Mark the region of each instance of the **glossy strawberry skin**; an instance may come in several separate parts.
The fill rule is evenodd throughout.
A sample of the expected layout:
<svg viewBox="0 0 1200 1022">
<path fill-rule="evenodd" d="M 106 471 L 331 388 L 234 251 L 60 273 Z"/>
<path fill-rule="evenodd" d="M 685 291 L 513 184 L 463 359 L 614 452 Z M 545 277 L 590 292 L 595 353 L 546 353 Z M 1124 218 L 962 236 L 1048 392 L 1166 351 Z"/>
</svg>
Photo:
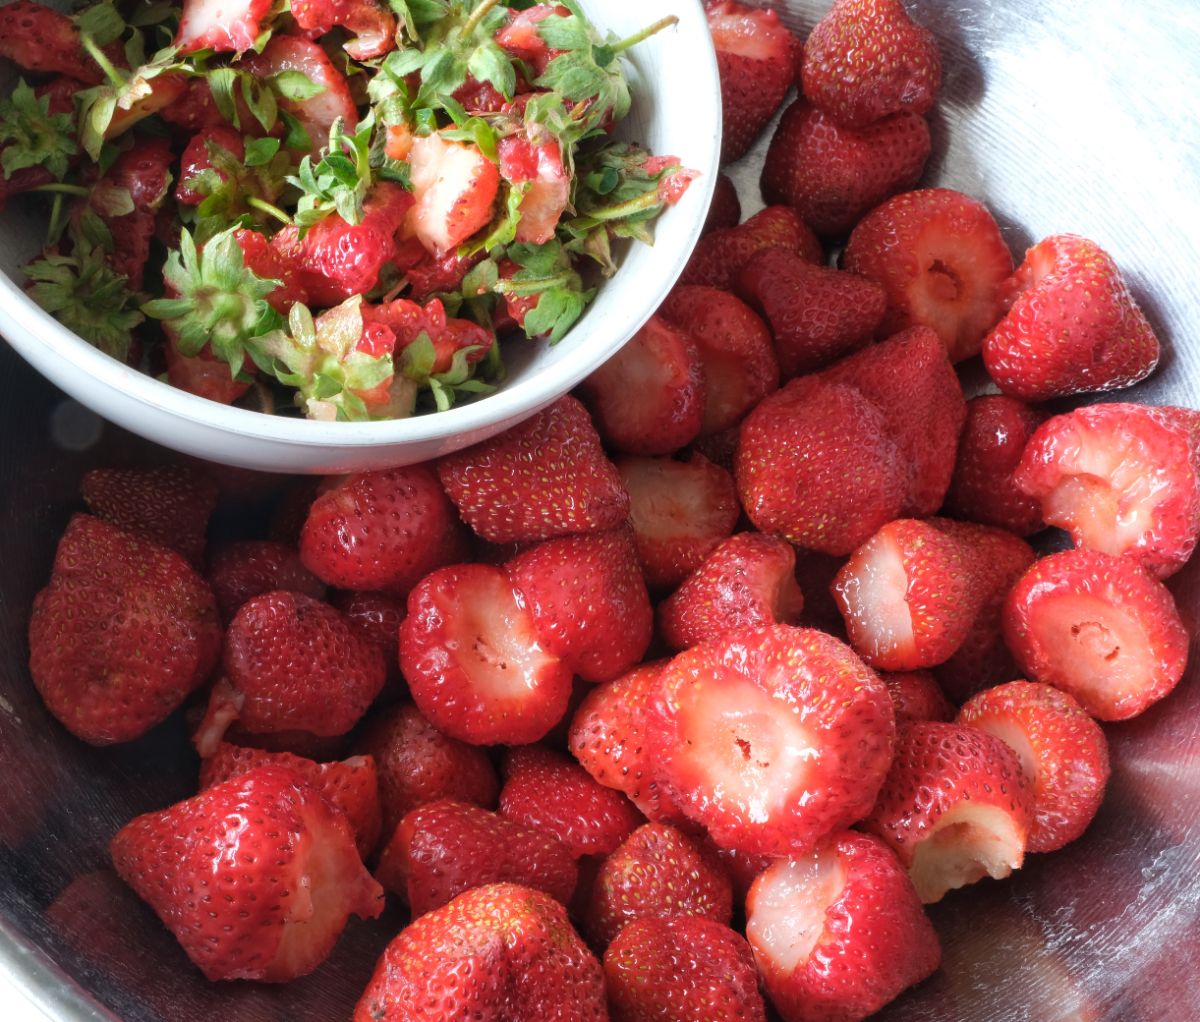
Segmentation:
<svg viewBox="0 0 1200 1022">
<path fill-rule="evenodd" d="M 737 226 L 712 232 L 701 239 L 679 280 L 679 284 L 713 287 L 728 291 L 733 290 L 737 274 L 755 253 L 767 248 L 782 247 L 795 252 L 808 263 L 820 264 L 824 261 L 821 244 L 811 229 L 796 211 L 784 204 L 770 205 Z"/>
<path fill-rule="evenodd" d="M 141 289 L 154 232 L 157 213 L 168 193 L 173 155 L 169 141 L 161 137 L 143 137 L 120 155 L 101 179 L 101 183 L 128 191 L 133 204 L 132 211 L 115 215 L 103 210 L 95 210 L 113 235 L 114 249 L 108 260 L 116 273 L 126 276 L 131 290 Z"/>
<path fill-rule="evenodd" d="M 17 0 L 0 8 L 0 55 L 26 70 L 50 74 L 61 74 L 87 84 L 97 84 L 103 80 L 103 74 L 99 66 L 82 47 L 77 29 L 70 17 L 33 0 Z"/>
<path fill-rule="evenodd" d="M 270 0 L 243 0 L 237 5 L 215 7 L 210 0 L 185 0 L 174 44 L 185 54 L 202 49 L 211 49 L 215 52 L 239 53 L 252 48 L 271 9 Z"/>
<path fill-rule="evenodd" d="M 246 601 L 261 594 L 277 590 L 298 592 L 317 600 L 325 596 L 325 585 L 304 567 L 294 548 L 268 540 L 240 540 L 217 547 L 211 556 L 207 575 L 224 621 L 228 622 Z"/>
<path fill-rule="evenodd" d="M 222 124 L 205 127 L 188 142 L 180 159 L 180 167 L 175 194 L 176 201 L 186 205 L 198 206 L 205 196 L 191 187 L 189 182 L 202 172 L 213 168 L 210 145 L 223 149 L 240 161 L 244 158 L 244 143 L 241 134 L 229 125 Z"/>
<path fill-rule="evenodd" d="M 741 207 L 736 188 L 727 174 L 719 173 L 715 183 L 713 197 L 705 221 L 702 234 L 706 234 L 714 230 L 732 228 L 741 222 Z"/>
<path fill-rule="evenodd" d="M 918 720 L 949 721 L 954 718 L 955 712 L 933 675 L 926 671 L 879 673 L 887 686 L 892 702 L 897 726 L 909 721 Z"/>
</svg>

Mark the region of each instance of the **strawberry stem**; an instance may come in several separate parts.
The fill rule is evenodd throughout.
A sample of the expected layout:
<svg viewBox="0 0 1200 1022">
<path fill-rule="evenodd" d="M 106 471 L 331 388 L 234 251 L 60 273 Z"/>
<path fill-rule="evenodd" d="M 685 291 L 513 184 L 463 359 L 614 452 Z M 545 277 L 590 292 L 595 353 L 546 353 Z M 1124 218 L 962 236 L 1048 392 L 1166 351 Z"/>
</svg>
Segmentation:
<svg viewBox="0 0 1200 1022">
<path fill-rule="evenodd" d="M 281 209 L 265 200 L 255 196 L 247 196 L 245 202 L 250 206 L 278 220 L 285 225 L 291 226 L 294 222 L 291 216 Z"/>
<path fill-rule="evenodd" d="M 472 12 L 464 26 L 462 32 L 463 37 L 469 37 L 478 26 L 486 14 L 499 3 L 499 0 L 483 0 Z"/>
<path fill-rule="evenodd" d="M 49 183 L 30 189 L 34 192 L 86 197 L 91 194 L 91 189 L 83 186 L 60 183 Z"/>
<path fill-rule="evenodd" d="M 620 53 L 665 29 L 678 23 L 678 17 L 672 15 L 663 18 L 629 37 L 616 43 L 612 44 L 611 48 L 614 53 Z"/>
<path fill-rule="evenodd" d="M 125 85 L 126 79 L 111 62 L 88 32 L 80 33 L 81 44 L 101 69 L 112 84 L 120 89 Z"/>
</svg>

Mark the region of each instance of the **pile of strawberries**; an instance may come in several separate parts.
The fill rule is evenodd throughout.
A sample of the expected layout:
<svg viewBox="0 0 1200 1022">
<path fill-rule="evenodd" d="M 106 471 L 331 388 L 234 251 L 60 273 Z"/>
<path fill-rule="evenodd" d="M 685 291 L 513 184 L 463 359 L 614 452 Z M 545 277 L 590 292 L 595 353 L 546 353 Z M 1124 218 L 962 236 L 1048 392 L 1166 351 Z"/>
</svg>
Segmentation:
<svg viewBox="0 0 1200 1022">
<path fill-rule="evenodd" d="M 129 822 L 111 841 L 113 863 L 210 979 L 290 980 L 319 966 L 351 916 L 377 917 L 387 891 L 407 904 L 413 920 L 388 946 L 355 1012 L 355 1022 L 597 1020 L 848 1022 L 866 1017 L 938 968 L 942 952 L 922 905 L 1079 838 L 1100 807 L 1110 768 L 1102 722 L 1128 719 L 1169 694 L 1184 672 L 1189 640 L 1164 579 L 1184 566 L 1200 537 L 1200 412 L 1106 402 L 1051 416 L 1038 401 L 1126 386 L 1153 371 L 1159 344 L 1111 260 L 1093 241 L 1062 234 L 1036 244 L 1015 269 L 992 215 L 977 200 L 942 188 L 911 192 L 929 150 L 925 120 L 940 79 L 936 47 L 895 0 L 839 0 L 802 48 L 773 14 L 718 0 L 708 9 L 725 83 L 728 159 L 741 154 L 797 78 L 803 95 L 782 117 L 764 173 L 764 193 L 782 201 L 739 225 L 725 185 L 683 282 L 624 350 L 578 389 L 505 434 L 431 463 L 289 486 L 278 501 L 269 535 L 205 547 L 205 527 L 222 488 L 196 467 L 92 471 L 30 622 L 31 675 L 52 713 L 79 738 L 97 745 L 134 740 L 189 701 L 201 761 L 199 795 Z M 980 354 L 999 392 L 966 399 L 954 364 Z M 1071 536 L 1040 559 L 1026 540 L 1049 525 Z M 848 234 L 838 270 L 825 264 L 825 245 Z"/>
</svg>

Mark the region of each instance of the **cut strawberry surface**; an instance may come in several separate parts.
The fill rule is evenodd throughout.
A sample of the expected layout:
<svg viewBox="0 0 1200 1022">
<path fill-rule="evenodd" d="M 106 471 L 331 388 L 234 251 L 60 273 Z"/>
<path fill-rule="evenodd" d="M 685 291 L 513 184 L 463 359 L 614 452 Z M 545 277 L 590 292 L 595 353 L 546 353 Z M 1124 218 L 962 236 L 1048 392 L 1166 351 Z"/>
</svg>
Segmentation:
<svg viewBox="0 0 1200 1022">
<path fill-rule="evenodd" d="M 358 113 L 346 76 L 337 68 L 319 44 L 297 35 L 274 33 L 260 54 L 249 54 L 237 65 L 259 79 L 287 72 L 298 72 L 322 89 L 301 99 L 279 98 L 279 107 L 295 119 L 308 135 L 311 149 L 316 150 L 326 143 L 333 125 L 341 118 L 346 132 L 352 132 L 357 123 Z"/>
<path fill-rule="evenodd" d="M 499 141 L 498 150 L 501 176 L 510 183 L 526 187 L 519 205 L 520 220 L 516 229 L 515 240 L 520 243 L 541 244 L 552 240 L 560 217 L 569 204 L 571 181 L 564 166 L 561 147 L 555 140 L 537 144 L 519 136 L 510 136 Z"/>
<path fill-rule="evenodd" d="M 179 26 L 173 43 L 183 54 L 202 49 L 238 53 L 251 49 L 263 29 L 272 7 L 271 0 L 184 0 Z"/>
<path fill-rule="evenodd" d="M 412 231 L 430 253 L 440 258 L 489 223 L 501 176 L 497 166 L 485 157 L 475 145 L 445 140 L 438 132 L 414 139 L 409 157 L 413 193 L 415 200 L 409 222 Z"/>
<path fill-rule="evenodd" d="M 396 19 L 392 13 L 372 0 L 297 0 L 289 9 L 298 27 L 314 35 L 323 35 L 337 26 L 344 27 L 354 38 L 344 43 L 344 48 L 350 57 L 362 61 L 382 56 L 396 47 Z"/>
</svg>

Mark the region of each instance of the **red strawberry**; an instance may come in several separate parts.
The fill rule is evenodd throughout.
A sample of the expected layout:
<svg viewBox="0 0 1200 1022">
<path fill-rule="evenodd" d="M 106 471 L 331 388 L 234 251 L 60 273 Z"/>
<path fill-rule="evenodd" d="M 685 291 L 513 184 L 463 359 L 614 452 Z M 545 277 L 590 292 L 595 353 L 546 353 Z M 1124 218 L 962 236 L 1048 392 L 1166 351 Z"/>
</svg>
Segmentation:
<svg viewBox="0 0 1200 1022">
<path fill-rule="evenodd" d="M 808 262 L 820 265 L 824 260 L 821 244 L 810 228 L 795 211 L 784 205 L 772 205 L 760 211 L 738 226 L 713 231 L 699 241 L 679 280 L 679 284 L 715 287 L 727 291 L 732 290 L 737 274 L 753 255 L 766 248 L 783 247 L 795 252 Z"/>
<path fill-rule="evenodd" d="M 887 430 L 912 469 L 902 513 L 912 515 L 931 514 L 941 506 L 952 477 L 959 437 L 967 413 L 961 385 L 936 335 L 926 327 L 907 329 L 838 363 L 823 373 L 825 381 L 853 387 L 883 413 Z"/>
<path fill-rule="evenodd" d="M 740 433 L 738 426 L 734 426 L 711 435 L 699 437 L 687 450 L 688 454 L 699 454 L 728 472 L 733 473 L 737 445 Z"/>
<path fill-rule="evenodd" d="M 100 84 L 104 76 L 100 67 L 81 45 L 79 31 L 70 17 L 33 0 L 17 0 L 0 8 L 0 57 L 11 61 L 24 70 L 47 74 L 60 74 L 90 85 Z"/>
<path fill-rule="evenodd" d="M 494 883 L 517 883 L 544 892 L 566 905 L 577 883 L 577 870 L 571 853 L 556 837 L 467 803 L 443 800 L 418 807 L 405 816 L 383 850 L 377 872 L 384 886 L 404 897 L 416 918 L 444 905 L 466 890 Z"/>
<path fill-rule="evenodd" d="M 1004 285 L 1001 294 L 1009 311 L 983 342 L 984 366 L 1003 392 L 1032 402 L 1082 392 L 1105 391 L 1129 386 L 1148 376 L 1158 364 L 1159 342 L 1111 257 L 1094 242 L 1074 235 L 1054 235 L 1030 248 L 1014 274 Z"/>
<path fill-rule="evenodd" d="M 543 73 L 549 61 L 561 51 L 551 49 L 538 29 L 539 23 L 549 17 L 565 17 L 569 12 L 567 8 L 554 4 L 535 4 L 521 11 L 511 10 L 508 22 L 496 34 L 495 39 L 498 45 L 512 56 L 530 64 L 539 76 Z"/>
<path fill-rule="evenodd" d="M 366 638 L 378 645 L 383 652 L 389 675 L 398 674 L 398 631 L 406 610 L 404 600 L 381 592 L 363 592 L 344 591 L 333 594 L 330 601 L 345 617 L 350 625 Z"/>
<path fill-rule="evenodd" d="M 196 688 L 208 678 L 220 655 L 221 632 L 215 601 L 207 585 L 179 554 L 90 516 L 79 513 L 72 518 L 59 543 L 49 584 L 35 596 L 29 624 L 30 674 L 49 710 L 76 736 L 96 746 L 136 739 L 166 718 Z"/>
<path fill-rule="evenodd" d="M 761 318 L 742 301 L 730 293 L 711 287 L 684 285 L 674 288 L 658 311 L 663 318 L 686 333 L 697 346 L 703 380 L 703 416 L 699 435 L 706 436 L 734 427 L 756 403 L 779 386 L 779 370 L 770 333 Z"/>
<path fill-rule="evenodd" d="M 119 831 L 109 846 L 116 870 L 155 911 L 209 980 L 248 979 L 282 983 L 310 972 L 326 958 L 351 914 L 373 919 L 383 910 L 383 891 L 362 866 L 348 822 L 293 770 L 264 765 L 163 810 L 140 816 Z"/>
<path fill-rule="evenodd" d="M 745 939 L 728 927 L 703 917 L 687 916 L 668 919 L 638 919 L 626 925 L 604 954 L 605 975 L 613 1022 L 674 1022 L 678 1020 L 737 1020 L 741 1022 L 765 1022 L 766 1015 L 752 952 Z"/>
<path fill-rule="evenodd" d="M 1012 258 L 994 218 L 983 204 L 955 190 L 936 188 L 897 195 L 872 211 L 854 228 L 842 257 L 844 268 L 880 282 L 887 296 L 887 312 L 881 329 L 888 334 L 920 324 L 936 330 L 954 363 L 979 353 L 984 337 L 1004 313 L 1001 287 L 1012 272 Z"/>
<path fill-rule="evenodd" d="M 736 490 L 730 474 L 696 453 L 685 462 L 663 459 L 624 457 L 618 460 L 617 467 L 630 499 L 630 516 L 639 558 L 650 590 L 668 590 L 675 587 L 693 570 L 700 565 L 713 549 L 733 532 L 739 513 Z"/>
<path fill-rule="evenodd" d="M 715 181 L 713 197 L 705 221 L 702 234 L 706 234 L 714 230 L 736 227 L 741 222 L 741 206 L 736 188 L 727 174 L 719 173 Z"/>
<path fill-rule="evenodd" d="M 275 310 L 286 316 L 295 303 L 310 304 L 311 299 L 304 281 L 305 273 L 291 253 L 281 253 L 282 243 L 274 244 L 258 231 L 239 227 L 234 234 L 234 238 L 242 252 L 244 266 L 261 278 L 278 280 L 282 283 L 267 295 L 266 299 Z"/>
<path fill-rule="evenodd" d="M 215 147 L 230 153 L 239 161 L 244 160 L 244 143 L 242 135 L 228 124 L 220 124 L 205 127 L 191 138 L 180 157 L 180 167 L 175 193 L 176 201 L 185 205 L 198 206 L 206 197 L 191 187 L 190 182 L 203 172 L 213 168 L 211 147 Z M 222 180 L 226 180 L 225 175 L 217 171 Z"/>
<path fill-rule="evenodd" d="M 824 238 L 844 237 L 869 210 L 889 197 L 914 187 L 922 175 L 931 147 L 929 127 L 922 117 L 904 111 L 860 129 L 841 126 L 800 98 L 786 109 L 773 137 L 764 162 L 760 184 L 765 201 L 790 205 L 817 234 Z"/>
<path fill-rule="evenodd" d="M 699 353 L 692 337 L 658 316 L 654 316 L 611 358 L 580 384 L 580 393 L 592 412 L 600 435 L 611 449 L 641 455 L 667 455 L 681 449 L 698 435 L 705 413 L 705 382 Z"/>
<path fill-rule="evenodd" d="M 389 944 L 354 1012 L 354 1022 L 411 1022 L 414 1006 L 424 1006 L 427 1022 L 450 1022 L 460 1019 L 553 1019 L 557 1022 L 607 1022 L 603 976 L 599 963 L 572 929 L 563 906 L 539 892 L 509 884 L 497 884 L 466 892 L 444 907 L 414 921 Z"/>
<path fill-rule="evenodd" d="M 732 0 L 711 0 L 705 7 L 715 49 L 720 77 L 724 128 L 722 142 L 721 163 L 729 163 L 743 156 L 780 104 L 792 83 L 797 41 L 773 10 L 758 10 Z"/>
<path fill-rule="evenodd" d="M 688 817 L 704 825 L 719 845 L 751 853 L 786 854 L 808 850 L 833 830 L 848 826 L 867 814 L 890 763 L 894 733 L 893 713 L 886 687 L 845 645 L 821 631 L 777 625 L 734 633 L 677 655 L 663 671 L 647 728 L 650 759 Z"/>
<path fill-rule="evenodd" d="M 1189 409 L 1116 403 L 1084 407 L 1054 418 L 1040 426 L 1027 445 L 1012 477 L 1017 487 L 1039 504 L 1044 523 L 1068 530 L 1077 546 L 1132 558 L 1160 579 L 1175 573 L 1189 560 L 1200 535 L 1200 413 Z"/>
<path fill-rule="evenodd" d="M 370 855 L 378 843 L 381 831 L 381 815 L 376 765 L 370 756 L 359 756 L 339 762 L 320 763 L 286 752 L 271 752 L 221 742 L 213 756 L 201 761 L 199 784 L 202 791 L 263 766 L 282 767 L 294 772 L 321 794 L 331 806 L 343 814 L 353 830 L 359 854 L 364 858 Z"/>
<path fill-rule="evenodd" d="M 448 141 L 436 132 L 414 139 L 409 158 L 414 204 L 409 219 L 409 227 L 428 252 L 439 258 L 455 248 L 487 224 L 491 219 L 500 180 L 499 168 L 471 143 Z"/>
<path fill-rule="evenodd" d="M 1028 851 L 1043 852 L 1057 850 L 1080 836 L 1094 817 L 1102 801 L 1109 774 L 1108 748 L 1104 733 L 1071 696 L 1048 685 L 1015 680 L 980 693 L 963 705 L 957 721 L 983 730 L 1007 743 L 1021 762 L 1023 774 L 1031 784 L 1033 817 L 1028 840 Z"/>
<path fill-rule="evenodd" d="M 929 30 L 912 22 L 900 0 L 836 0 L 831 10 L 815 25 L 805 44 L 799 78 L 805 97 L 840 124 L 861 128 L 904 110 L 921 116 L 932 109 L 941 80 L 941 62 L 936 40 Z"/>
<path fill-rule="evenodd" d="M 920 721 L 900 726 L 893 764 L 865 827 L 883 838 L 904 864 L 923 903 L 939 901 L 947 891 L 973 883 L 987 874 L 999 880 L 1022 866 L 1032 819 L 1031 794 L 1016 754 L 1000 739 L 967 725 Z"/>
<path fill-rule="evenodd" d="M 953 517 L 1005 528 L 1024 537 L 1041 529 L 1043 525 L 1039 502 L 1022 491 L 1014 476 L 1027 442 L 1044 418 L 1043 414 L 1020 401 L 1003 395 L 983 395 L 967 402 L 967 417 L 959 443 L 956 463 L 945 503 L 945 513 Z"/>
<path fill-rule="evenodd" d="M 733 849 L 725 849 L 717 848 L 717 854 L 731 880 L 735 897 L 735 904 L 744 904 L 747 895 L 754 882 L 770 865 L 779 860 L 779 856 L 750 854 Z"/>
<path fill-rule="evenodd" d="M 342 44 L 346 53 L 355 60 L 362 61 L 382 56 L 395 48 L 397 23 L 394 15 L 383 6 L 371 0 L 296 0 L 289 9 L 299 28 L 314 36 L 324 35 L 339 25 L 355 38 Z"/>
<path fill-rule="evenodd" d="M 507 819 L 554 836 L 577 858 L 587 855 L 605 856 L 611 853 L 644 822 L 640 813 L 620 792 L 600 784 L 574 761 L 545 747 L 535 745 L 508 750 L 504 764 L 505 783 L 500 795 L 500 814 Z"/>
<path fill-rule="evenodd" d="M 890 433 L 885 417 L 859 390 L 813 377 L 796 379 L 762 401 L 742 423 L 735 463 L 738 493 L 749 519 L 763 532 L 780 534 L 795 544 L 839 556 L 850 553 L 883 525 L 898 516 L 909 488 L 910 468 Z"/>
<path fill-rule="evenodd" d="M 216 548 L 211 557 L 208 575 L 223 621 L 228 622 L 239 608 L 251 598 L 276 590 L 297 592 L 318 600 L 325 596 L 325 585 L 304 568 L 296 551 L 291 547 L 271 541 L 244 540 L 229 543 Z"/>
<path fill-rule="evenodd" d="M 784 380 L 809 373 L 870 343 L 883 316 L 886 301 L 882 288 L 871 280 L 846 272 L 813 265 L 782 248 L 758 252 L 738 274 L 737 292 L 762 312 L 770 324 Z"/>
<path fill-rule="evenodd" d="M 445 798 L 491 808 L 496 804 L 499 786 L 495 771 L 485 751 L 442 734 L 410 702 L 388 709 L 372 717 L 355 746 L 356 751 L 373 759 L 377 766 L 384 834 L 390 836 L 401 819 L 418 806 Z"/>
<path fill-rule="evenodd" d="M 232 404 L 245 394 L 251 387 L 250 381 L 231 377 L 229 362 L 214 355 L 207 344 L 196 356 L 186 356 L 180 353 L 175 339 L 169 336 L 164 349 L 167 371 L 167 380 L 172 386 L 222 404 Z"/>
<path fill-rule="evenodd" d="M 1035 563 L 1012 588 L 1003 610 L 1004 637 L 1025 677 L 1059 687 L 1075 697 L 1092 716 L 1108 721 L 1132 718 L 1169 693 L 1182 677 L 1188 654 L 1188 636 L 1169 590 L 1142 570 L 1134 560 L 1079 548 L 1051 555 Z"/>
<path fill-rule="evenodd" d="M 510 135 L 500 141 L 497 146 L 501 176 L 516 186 L 528 186 L 518 208 L 519 216 L 515 236 L 516 242 L 539 245 L 553 239 L 559 219 L 570 202 L 571 180 L 564 166 L 561 147 L 554 139 L 536 144 L 521 135 Z"/>
<path fill-rule="evenodd" d="M 419 710 L 442 732 L 472 744 L 524 744 L 540 740 L 566 712 L 571 689 L 571 670 L 557 657 L 540 647 L 535 619 L 501 569 L 483 564 L 465 564 L 441 569 L 426 577 L 408 596 L 408 614 L 400 628 L 400 666 Z"/>
<path fill-rule="evenodd" d="M 922 720 L 949 721 L 954 718 L 954 710 L 933 675 L 926 671 L 879 674 L 887 686 L 893 705 L 894 715 L 898 726 L 909 721 Z"/>
<path fill-rule="evenodd" d="M 630 532 L 621 530 L 548 540 L 521 552 L 503 567 L 532 617 L 539 645 L 573 672 L 591 683 L 613 680 L 640 662 L 649 644 L 653 629 L 653 614 Z"/>
<path fill-rule="evenodd" d="M 795 580 L 795 552 L 788 543 L 776 537 L 747 532 L 733 535 L 716 547 L 708 557 L 658 609 L 660 631 L 665 642 L 673 649 L 680 650 L 742 630 L 758 628 L 777 623 L 797 624 L 803 609 L 803 596 Z"/>
<path fill-rule="evenodd" d="M 732 892 L 730 882 L 714 853 L 674 827 L 661 823 L 651 823 L 638 828 L 602 864 L 595 881 L 585 915 L 586 932 L 595 947 L 602 948 L 610 944 L 626 925 L 638 919 L 699 916 L 727 926 L 732 917 Z"/>
<path fill-rule="evenodd" d="M 567 395 L 537 414 L 496 437 L 441 459 L 436 466 L 441 483 L 468 525 L 483 538 L 498 543 L 547 539 L 555 536 L 609 529 L 623 523 L 629 510 L 629 498 L 612 463 L 605 457 L 597 434 L 585 408 L 575 399 Z"/>
<path fill-rule="evenodd" d="M 849 1022 L 867 1017 L 937 970 L 941 957 L 939 941 L 908 876 L 891 851 L 877 838 L 844 830 L 804 856 L 776 861 L 755 881 L 748 898 L 746 931 L 769 997 L 787 1022 L 821 1019 L 830 1022 Z"/>
<path fill-rule="evenodd" d="M 242 52 L 251 49 L 264 28 L 272 8 L 271 0 L 237 0 L 233 3 L 227 3 L 222 0 L 184 0 L 174 44 L 184 54 L 208 48 L 217 52 Z"/>
</svg>

